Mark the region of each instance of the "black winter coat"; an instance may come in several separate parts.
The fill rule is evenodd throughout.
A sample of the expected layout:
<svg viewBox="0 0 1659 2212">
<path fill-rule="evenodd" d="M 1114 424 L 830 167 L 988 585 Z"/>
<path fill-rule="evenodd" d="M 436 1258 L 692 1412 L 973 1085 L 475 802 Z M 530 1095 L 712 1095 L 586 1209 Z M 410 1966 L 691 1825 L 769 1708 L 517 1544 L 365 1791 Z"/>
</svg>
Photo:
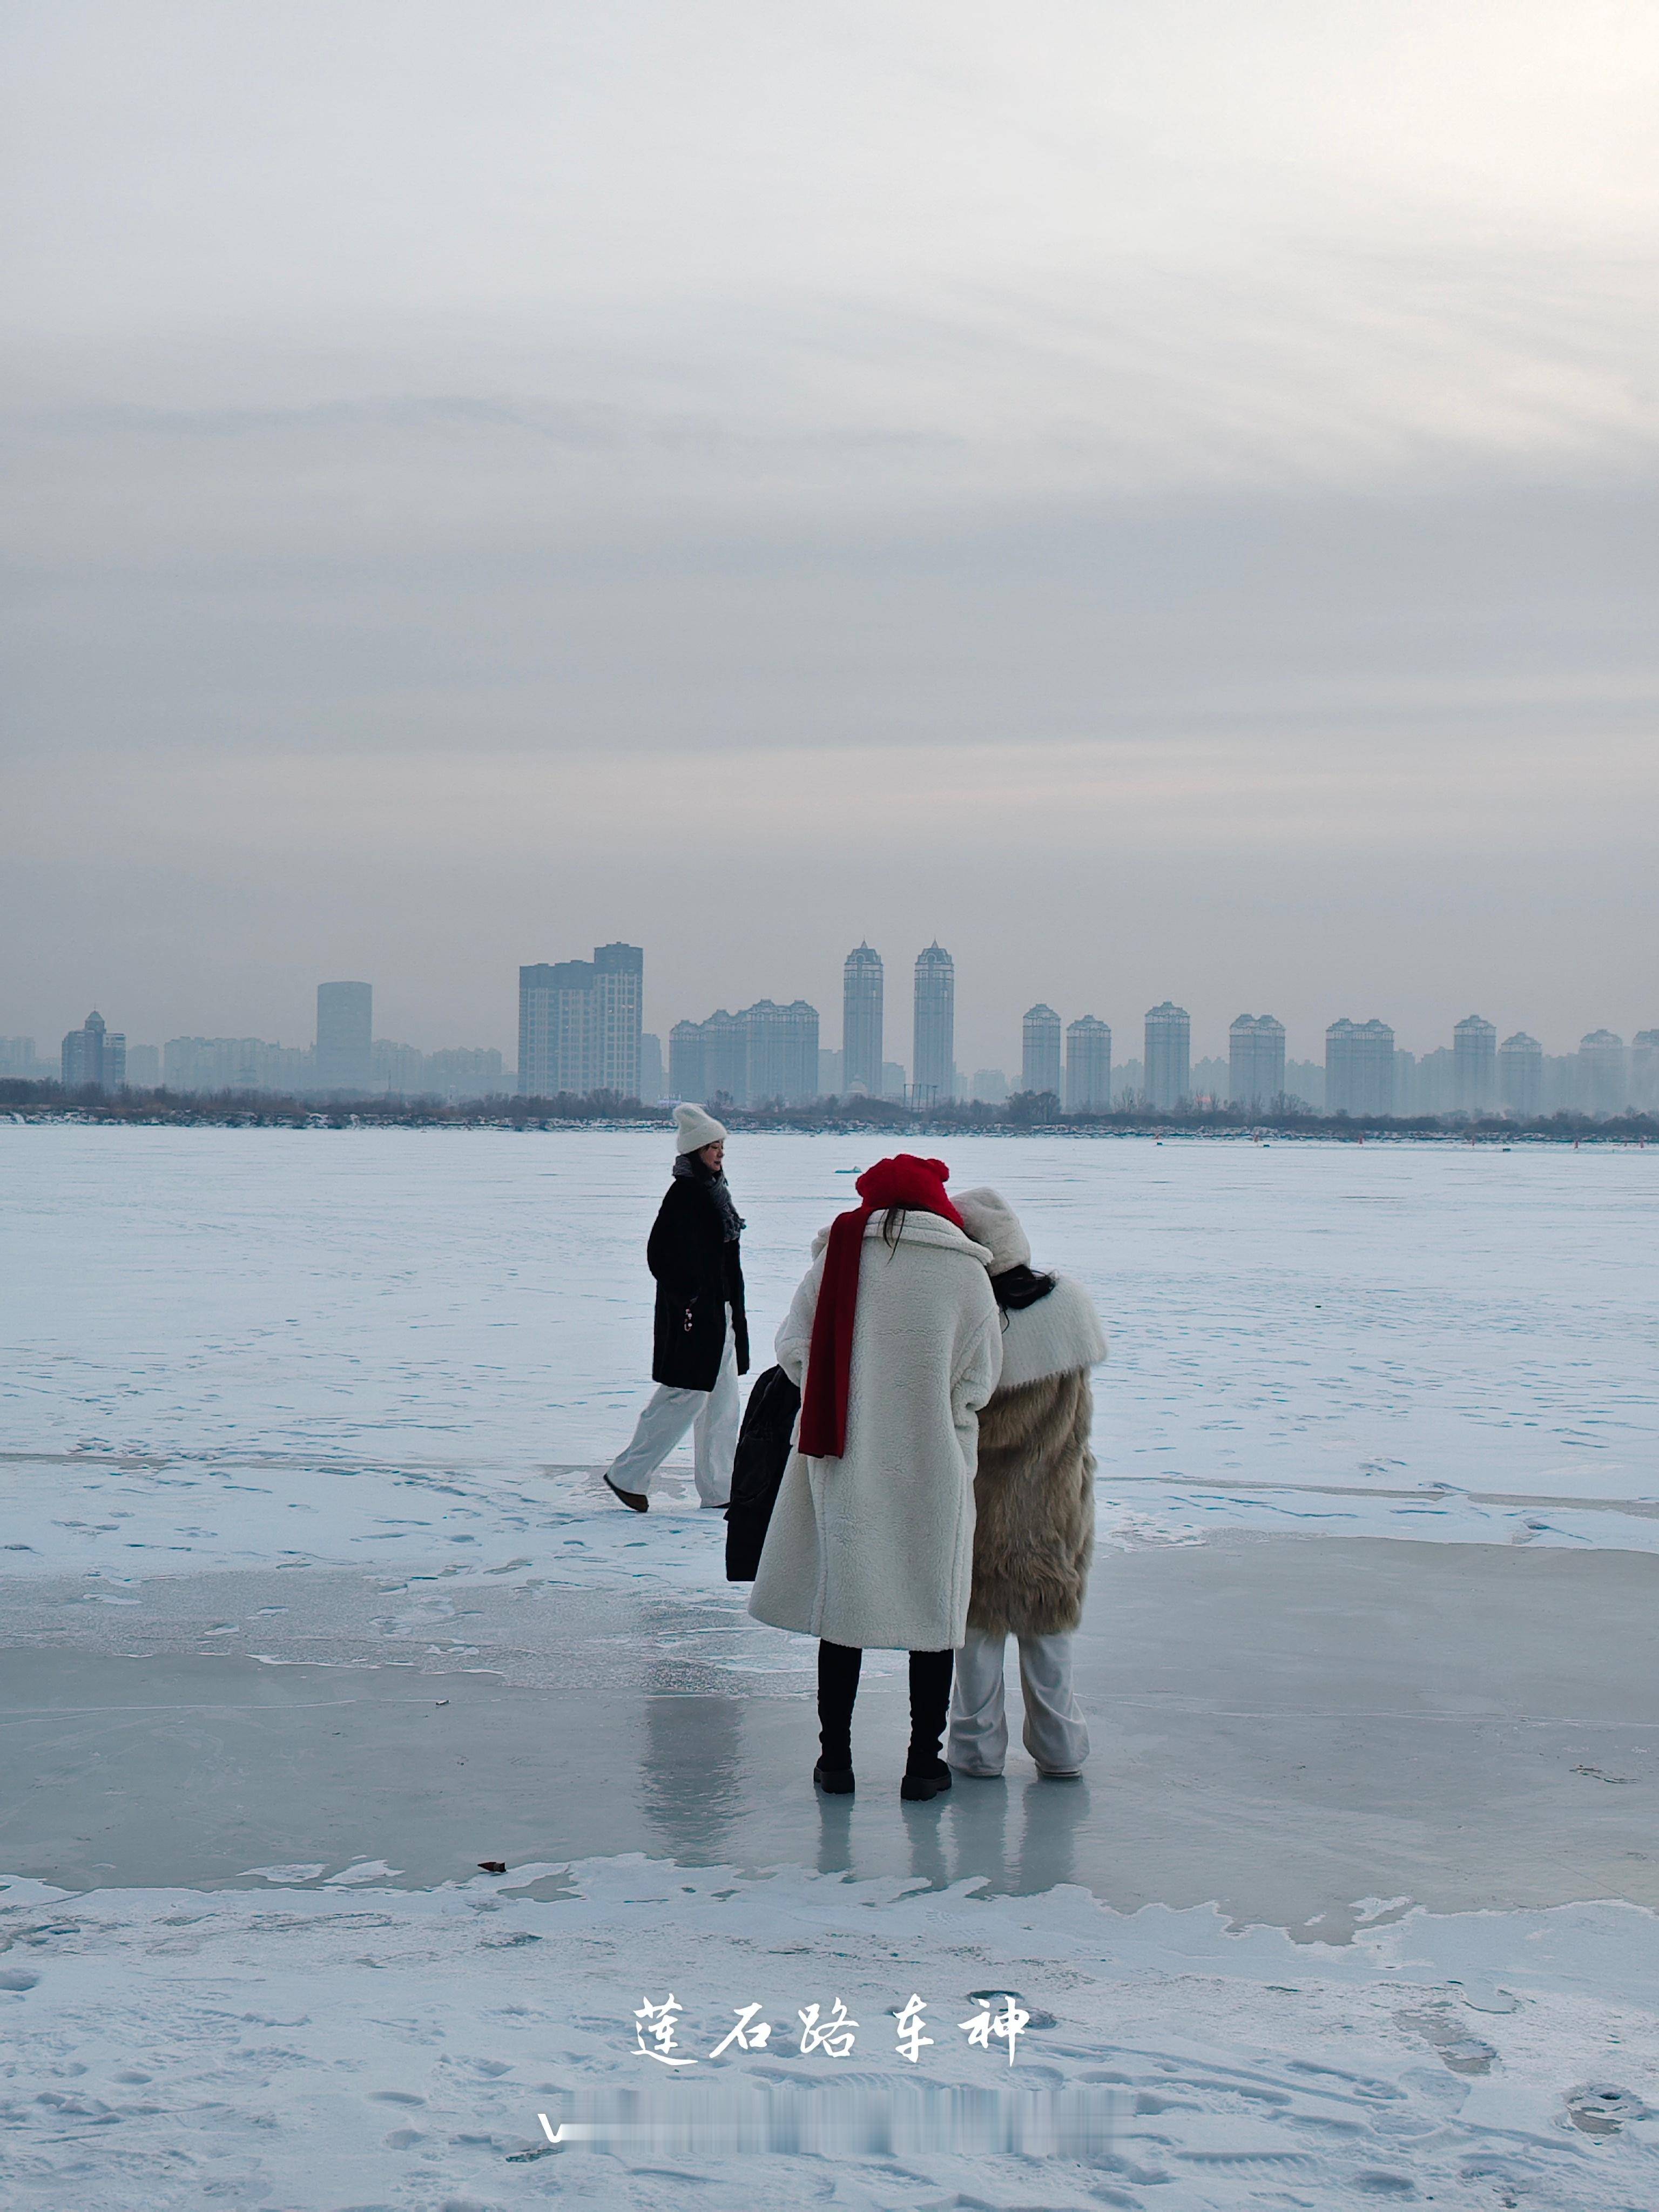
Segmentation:
<svg viewBox="0 0 1659 2212">
<path fill-rule="evenodd" d="M 746 1374 L 750 1364 L 744 1283 L 738 1242 L 726 1240 L 720 1210 L 701 1178 L 675 1177 L 665 1196 L 647 1243 L 647 1263 L 656 1284 L 652 1379 L 672 1388 L 713 1390 L 723 1353 L 726 1306 L 731 1305 L 738 1371 Z"/>
</svg>

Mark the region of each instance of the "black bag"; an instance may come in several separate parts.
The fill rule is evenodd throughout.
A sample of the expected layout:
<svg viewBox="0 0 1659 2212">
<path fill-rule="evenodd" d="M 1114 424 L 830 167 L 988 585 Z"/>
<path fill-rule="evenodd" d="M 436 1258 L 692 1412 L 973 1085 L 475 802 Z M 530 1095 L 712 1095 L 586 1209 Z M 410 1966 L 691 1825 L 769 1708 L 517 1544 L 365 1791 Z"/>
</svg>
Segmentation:
<svg viewBox="0 0 1659 2212">
<path fill-rule="evenodd" d="M 726 1579 L 736 1582 L 755 1580 L 766 1534 L 789 1457 L 795 1421 L 800 1407 L 800 1392 L 781 1368 L 774 1365 L 756 1379 L 745 1409 L 735 1455 L 730 1501 L 726 1516 Z"/>
</svg>

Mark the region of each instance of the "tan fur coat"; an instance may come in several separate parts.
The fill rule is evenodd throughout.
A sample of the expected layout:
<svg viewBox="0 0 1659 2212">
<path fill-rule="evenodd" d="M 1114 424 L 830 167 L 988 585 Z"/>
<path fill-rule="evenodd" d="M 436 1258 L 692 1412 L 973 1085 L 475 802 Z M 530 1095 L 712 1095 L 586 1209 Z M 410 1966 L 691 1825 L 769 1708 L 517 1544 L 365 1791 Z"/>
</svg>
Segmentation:
<svg viewBox="0 0 1659 2212">
<path fill-rule="evenodd" d="M 969 1626 L 989 1632 L 1047 1636 L 1074 1630 L 1080 1623 L 1094 1545 L 1096 1462 L 1090 1446 L 1093 1407 L 1090 1368 L 1105 1353 L 1104 1338 L 1082 1287 L 1063 1279 L 1049 1298 L 1009 1316 L 1002 1384 L 981 1412 Z"/>
</svg>

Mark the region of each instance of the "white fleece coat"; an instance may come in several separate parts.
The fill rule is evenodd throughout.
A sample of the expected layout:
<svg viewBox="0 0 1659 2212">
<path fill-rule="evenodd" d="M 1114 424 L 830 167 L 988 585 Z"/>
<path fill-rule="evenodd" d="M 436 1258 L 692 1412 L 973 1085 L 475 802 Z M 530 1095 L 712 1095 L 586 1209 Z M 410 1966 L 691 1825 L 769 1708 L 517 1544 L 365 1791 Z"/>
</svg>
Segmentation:
<svg viewBox="0 0 1659 2212">
<path fill-rule="evenodd" d="M 891 1252 L 880 1236 L 886 1214 L 872 1213 L 865 1229 L 852 1354 L 845 1453 L 839 1458 L 811 1458 L 793 1451 L 774 1509 L 749 1608 L 755 1617 L 773 1626 L 856 1647 L 939 1651 L 963 1643 L 971 1584 L 979 1410 L 995 1389 L 1003 1356 L 1000 1317 L 989 1286 L 988 1253 L 941 1216 L 910 1211 Z M 804 1382 L 829 1231 L 815 1239 L 813 1262 L 775 1339 L 776 1360 L 799 1386 Z"/>
</svg>

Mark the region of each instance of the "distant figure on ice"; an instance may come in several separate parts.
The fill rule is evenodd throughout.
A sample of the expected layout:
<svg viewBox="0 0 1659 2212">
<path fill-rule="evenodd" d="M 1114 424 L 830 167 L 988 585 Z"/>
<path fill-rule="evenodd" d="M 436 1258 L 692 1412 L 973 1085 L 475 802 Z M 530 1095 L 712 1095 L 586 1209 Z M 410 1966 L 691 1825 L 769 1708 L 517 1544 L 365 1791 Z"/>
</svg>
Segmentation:
<svg viewBox="0 0 1659 2212">
<path fill-rule="evenodd" d="M 821 1755 L 813 1773 L 818 1789 L 837 1796 L 854 1790 L 850 1731 L 864 1647 L 909 1652 L 910 1742 L 900 1796 L 925 1802 L 950 1786 L 950 1771 L 939 1756 L 951 1684 L 952 1653 L 966 1632 L 972 1561 L 977 1414 L 996 1387 L 1003 1336 L 988 1272 L 989 1251 L 970 1240 L 945 1192 L 945 1164 L 902 1154 L 878 1164 L 857 1181 L 860 1204 L 814 1240 L 814 1259 L 775 1340 L 778 1364 L 804 1391 L 799 1431 L 765 1539 L 749 1611 L 769 1625 L 817 1637 Z"/>
<path fill-rule="evenodd" d="M 1107 1355 L 1106 1338 L 1086 1291 L 1070 1279 L 1032 1273 L 1030 1244 L 1012 1207 L 994 1190 L 981 1188 L 959 1196 L 957 1207 L 969 1236 L 991 1252 L 991 1286 L 1003 1320 L 1002 1363 L 998 1388 L 980 1414 L 972 1589 L 965 1639 L 957 1653 L 947 1752 L 949 1765 L 973 1777 L 1000 1776 L 1007 1748 L 1004 1680 L 1006 1638 L 1017 1637 L 1024 1708 L 1024 1745 L 1045 1778 L 1074 1778 L 1089 1750 L 1088 1731 L 1072 1689 L 1072 1640 L 1083 1611 L 1095 1526 L 1091 1369 Z"/>
<path fill-rule="evenodd" d="M 632 1510 L 646 1512 L 653 1475 L 689 1430 L 693 1431 L 696 1484 L 702 1506 L 724 1508 L 729 1500 L 739 1413 L 738 1377 L 749 1370 L 749 1346 L 739 1242 L 744 1223 L 735 1208 L 722 1167 L 726 1129 L 701 1107 L 687 1103 L 675 1108 L 677 1155 L 672 1180 L 647 1242 L 647 1261 L 656 1284 L 652 1376 L 658 1387 L 640 1417 L 633 1439 L 605 1474 L 606 1485 Z"/>
</svg>

